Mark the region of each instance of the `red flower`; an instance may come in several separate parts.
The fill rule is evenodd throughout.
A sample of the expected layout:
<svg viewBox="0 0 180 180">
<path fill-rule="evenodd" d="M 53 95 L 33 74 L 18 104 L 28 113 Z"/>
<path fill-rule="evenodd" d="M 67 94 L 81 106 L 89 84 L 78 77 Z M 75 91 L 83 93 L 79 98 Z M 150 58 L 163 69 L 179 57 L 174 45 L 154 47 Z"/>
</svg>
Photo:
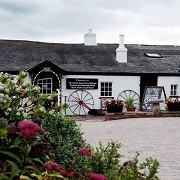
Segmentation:
<svg viewBox="0 0 180 180">
<path fill-rule="evenodd" d="M 92 173 L 87 173 L 86 176 L 87 177 L 91 180 L 107 180 L 107 179 L 104 175 L 100 174 Z"/>
<path fill-rule="evenodd" d="M 27 138 L 31 138 L 33 136 L 37 133 L 41 133 L 41 134 L 45 132 L 40 128 L 38 124 L 33 122 L 30 120 L 24 120 L 18 123 L 18 127 L 20 131 L 20 132 L 22 135 L 23 136 Z"/>
<path fill-rule="evenodd" d="M 60 167 L 59 166 L 56 162 L 48 161 L 49 162 L 45 162 L 44 165 L 47 170 L 49 170 L 60 171 Z"/>
<path fill-rule="evenodd" d="M 67 177 L 71 177 L 75 174 L 74 173 L 73 171 L 68 171 L 60 169 L 59 171 L 62 176 Z"/>
<path fill-rule="evenodd" d="M 92 155 L 91 151 L 90 153 L 88 149 L 84 148 L 81 148 L 77 150 L 77 153 L 80 154 L 85 155 L 91 157 Z"/>
<path fill-rule="evenodd" d="M 67 172 L 66 170 L 60 170 L 60 173 L 61 175 L 66 177 L 68 173 Z"/>
<path fill-rule="evenodd" d="M 115 101 L 117 100 L 113 99 L 112 98 L 111 103 L 115 104 L 117 102 Z"/>
</svg>

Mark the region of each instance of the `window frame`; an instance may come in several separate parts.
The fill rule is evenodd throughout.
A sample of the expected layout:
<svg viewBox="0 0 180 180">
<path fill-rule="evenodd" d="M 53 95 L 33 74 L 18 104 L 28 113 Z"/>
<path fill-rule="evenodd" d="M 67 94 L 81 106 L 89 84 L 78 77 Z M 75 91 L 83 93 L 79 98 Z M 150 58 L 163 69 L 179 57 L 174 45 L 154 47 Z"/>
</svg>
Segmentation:
<svg viewBox="0 0 180 180">
<path fill-rule="evenodd" d="M 101 81 L 100 84 L 100 96 L 103 97 L 112 97 L 112 94 L 113 90 L 112 92 L 113 88 L 113 82 L 111 81 Z M 105 83 L 108 83 L 108 86 L 105 85 Z M 103 82 L 104 84 L 102 88 L 102 86 Z M 110 83 L 111 85 L 112 86 L 109 85 Z M 102 94 L 103 92 L 104 94 L 105 95 Z M 103 87 L 103 91 L 102 89 Z M 107 87 L 107 91 L 106 89 Z"/>
<path fill-rule="evenodd" d="M 37 79 L 37 87 L 38 85 L 41 89 L 40 90 L 42 94 L 51 94 L 53 90 L 53 78 L 51 77 L 47 77 L 49 78 L 43 78 Z M 47 85 L 46 86 L 44 89 L 43 85 Z M 48 85 L 50 84 L 50 89 L 49 87 L 48 89 Z M 49 84 L 48 81 L 49 79 L 50 81 L 50 82 Z M 41 83 L 38 81 L 43 81 Z M 47 91 L 51 90 L 50 91 L 50 92 Z M 45 93 L 44 91 L 45 88 Z M 47 82 L 44 82 L 45 81 Z"/>
<path fill-rule="evenodd" d="M 178 88 L 178 84 L 171 84 L 170 87 L 170 96 L 177 96 L 178 95 L 177 92 Z"/>
</svg>

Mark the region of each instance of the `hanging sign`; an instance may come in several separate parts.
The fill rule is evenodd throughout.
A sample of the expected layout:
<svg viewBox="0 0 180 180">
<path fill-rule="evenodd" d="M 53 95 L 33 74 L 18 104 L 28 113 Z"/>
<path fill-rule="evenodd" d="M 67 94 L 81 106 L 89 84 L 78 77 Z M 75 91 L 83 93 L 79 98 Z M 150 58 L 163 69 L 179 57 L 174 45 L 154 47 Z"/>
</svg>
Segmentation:
<svg viewBox="0 0 180 180">
<path fill-rule="evenodd" d="M 69 89 L 98 89 L 98 79 L 89 79 L 81 78 L 83 79 L 77 78 L 67 78 L 66 81 L 66 88 Z"/>
</svg>

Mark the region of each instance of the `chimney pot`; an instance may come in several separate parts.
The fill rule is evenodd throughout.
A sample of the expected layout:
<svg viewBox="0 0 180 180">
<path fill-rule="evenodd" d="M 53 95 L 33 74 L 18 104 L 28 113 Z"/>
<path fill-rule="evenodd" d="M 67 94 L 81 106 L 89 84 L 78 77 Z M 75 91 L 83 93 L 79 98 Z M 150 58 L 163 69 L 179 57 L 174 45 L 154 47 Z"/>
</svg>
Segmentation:
<svg viewBox="0 0 180 180">
<path fill-rule="evenodd" d="M 128 51 L 126 47 L 125 49 L 124 42 L 124 35 L 119 35 L 119 46 L 116 50 L 116 60 L 119 62 L 127 62 L 127 51 Z"/>
<path fill-rule="evenodd" d="M 88 34 L 87 32 L 84 36 L 84 44 L 87 46 L 93 46 L 97 45 L 96 40 L 96 34 L 94 33 L 92 33 L 92 29 L 88 29 Z"/>
</svg>

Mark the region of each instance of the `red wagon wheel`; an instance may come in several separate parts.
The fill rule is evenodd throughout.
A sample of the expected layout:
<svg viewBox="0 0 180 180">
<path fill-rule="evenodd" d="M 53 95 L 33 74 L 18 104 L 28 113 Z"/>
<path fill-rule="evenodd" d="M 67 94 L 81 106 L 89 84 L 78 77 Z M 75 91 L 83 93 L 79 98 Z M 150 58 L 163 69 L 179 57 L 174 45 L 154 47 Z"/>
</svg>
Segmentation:
<svg viewBox="0 0 180 180">
<path fill-rule="evenodd" d="M 72 113 L 78 115 L 86 115 L 90 109 L 92 109 L 94 106 L 94 101 L 92 96 L 88 91 L 82 90 L 77 90 L 73 92 L 72 92 L 69 97 L 68 100 L 69 104 L 69 108 Z"/>
</svg>

